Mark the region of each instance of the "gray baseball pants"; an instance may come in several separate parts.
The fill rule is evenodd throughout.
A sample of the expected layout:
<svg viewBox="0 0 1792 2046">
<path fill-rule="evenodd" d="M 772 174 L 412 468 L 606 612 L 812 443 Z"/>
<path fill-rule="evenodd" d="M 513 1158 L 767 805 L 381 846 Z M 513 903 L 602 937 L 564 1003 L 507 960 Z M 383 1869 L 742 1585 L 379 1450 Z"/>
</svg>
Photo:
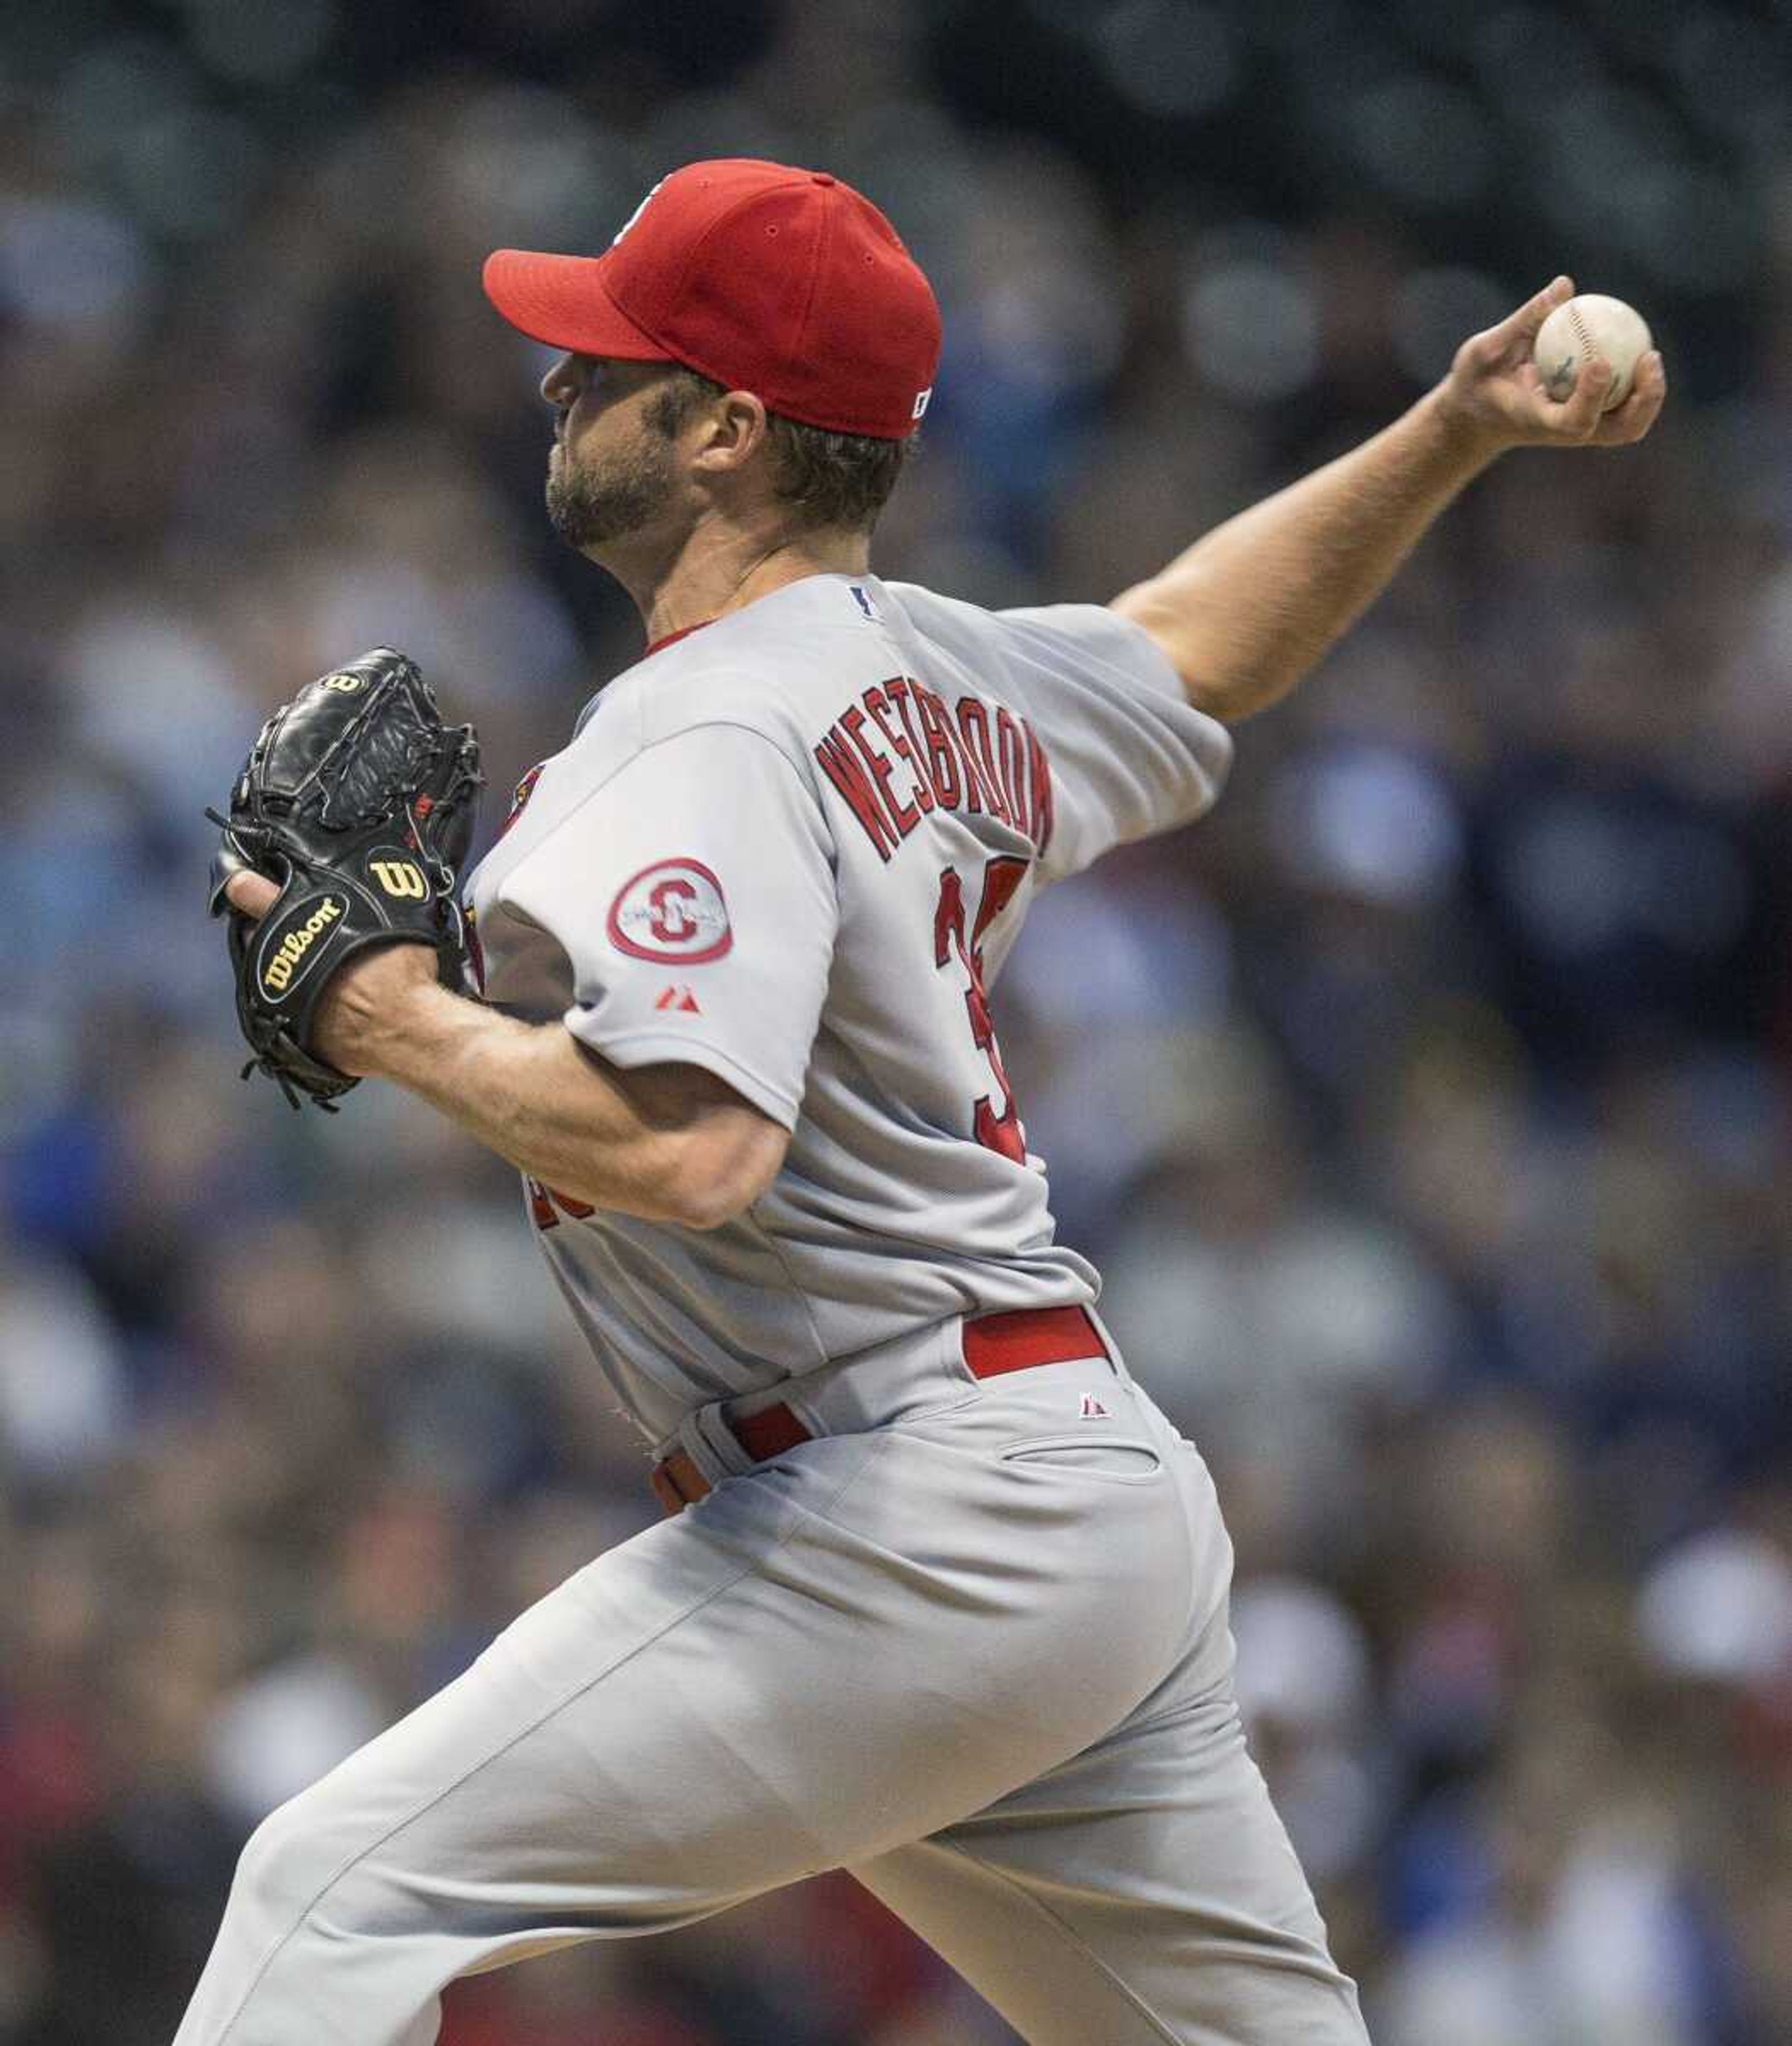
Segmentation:
<svg viewBox="0 0 1792 2046">
<path fill-rule="evenodd" d="M 1330 1959 L 1316 1908 L 1245 1744 L 1230 1684 L 1230 1548 L 1206 1467 L 1118 1365 L 1104 1357 L 972 1380 L 952 1322 L 781 1390 L 817 1438 L 755 1467 L 720 1422 L 763 1399 L 693 1415 L 679 1435 L 717 1488 L 697 1504 L 602 1556 L 519 1618 L 465 1674 L 266 1820 L 245 1848 L 218 1937 L 175 2046 L 428 2046 L 447 1982 L 570 1943 L 680 1926 L 813 1873 L 844 1866 L 901 1916 L 1037 2046 L 1364 2046 L 1354 1989 Z"/>
</svg>

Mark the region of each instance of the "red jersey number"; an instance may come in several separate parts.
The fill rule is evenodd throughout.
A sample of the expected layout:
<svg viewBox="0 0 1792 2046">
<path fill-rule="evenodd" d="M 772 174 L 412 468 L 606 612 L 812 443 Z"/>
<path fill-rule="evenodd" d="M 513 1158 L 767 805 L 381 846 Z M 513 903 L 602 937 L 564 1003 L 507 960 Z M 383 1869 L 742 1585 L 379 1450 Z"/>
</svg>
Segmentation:
<svg viewBox="0 0 1792 2046">
<path fill-rule="evenodd" d="M 557 1190 L 547 1187 L 535 1178 L 524 1175 L 533 1222 L 539 1230 L 545 1231 L 557 1227 L 563 1218 L 585 1219 L 596 1212 L 595 1208 Z"/>
<path fill-rule="evenodd" d="M 963 884 L 956 868 L 944 871 L 935 921 L 934 945 L 937 968 L 944 968 L 955 955 L 970 979 L 965 998 L 974 1042 L 987 1059 L 997 1087 L 997 1096 L 982 1095 L 974 1102 L 973 1130 L 979 1143 L 1020 1164 L 1025 1162 L 1025 1138 L 1014 1097 L 1002 1064 L 983 976 L 982 940 L 989 926 L 1009 904 L 1025 877 L 1029 862 L 1014 855 L 991 857 L 984 867 L 981 898 L 967 936 Z"/>
</svg>

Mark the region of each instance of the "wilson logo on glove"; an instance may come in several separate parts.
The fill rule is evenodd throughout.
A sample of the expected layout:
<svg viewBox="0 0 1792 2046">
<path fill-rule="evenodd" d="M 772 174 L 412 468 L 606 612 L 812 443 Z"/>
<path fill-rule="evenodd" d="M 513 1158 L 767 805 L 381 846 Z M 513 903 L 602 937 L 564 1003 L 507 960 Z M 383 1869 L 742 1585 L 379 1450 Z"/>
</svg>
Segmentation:
<svg viewBox="0 0 1792 2046">
<path fill-rule="evenodd" d="M 424 900 L 428 892 L 427 883 L 421 869 L 415 862 L 396 858 L 384 859 L 375 858 L 368 862 L 370 874 L 386 894 L 396 899 Z"/>
<path fill-rule="evenodd" d="M 320 934 L 343 916 L 347 905 L 341 897 L 326 897 L 306 919 L 282 936 L 265 965 L 261 975 L 265 987 L 275 994 L 284 994 L 303 969 L 303 965 Z"/>
<path fill-rule="evenodd" d="M 209 878 L 208 908 L 224 920 L 240 1024 L 251 1056 L 244 1070 L 272 1078 L 295 1109 L 308 1100 L 328 1110 L 359 1082 L 318 1056 L 314 1037 L 320 1000 L 337 974 L 369 948 L 397 941 L 427 945 L 443 986 L 461 988 L 467 971 L 463 919 L 455 899 L 458 874 L 470 851 L 481 777 L 477 736 L 469 725 L 448 726 L 416 665 L 397 650 L 380 647 L 316 679 L 266 720 L 232 789 L 228 814 L 207 812 L 221 832 Z M 274 884 L 277 898 L 261 925 L 234 906 L 228 891 L 236 876 L 253 871 Z"/>
<path fill-rule="evenodd" d="M 655 961 L 699 963 L 720 958 L 731 949 L 733 938 L 720 880 L 705 864 L 689 859 L 660 861 L 638 873 L 620 889 L 608 914 L 608 932 L 612 944 L 628 955 Z"/>
</svg>

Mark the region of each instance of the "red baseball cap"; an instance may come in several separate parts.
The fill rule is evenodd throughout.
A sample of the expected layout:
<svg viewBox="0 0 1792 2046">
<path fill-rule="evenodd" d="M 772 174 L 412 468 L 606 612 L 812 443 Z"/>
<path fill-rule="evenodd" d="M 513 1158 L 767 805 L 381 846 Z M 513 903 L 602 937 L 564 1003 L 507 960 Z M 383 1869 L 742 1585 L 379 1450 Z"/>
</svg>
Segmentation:
<svg viewBox="0 0 1792 2046">
<path fill-rule="evenodd" d="M 940 316 L 930 286 L 884 216 L 857 191 L 831 176 L 756 160 L 723 159 L 688 164 L 656 183 L 603 255 L 593 257 L 500 249 L 484 265 L 484 289 L 503 318 L 531 338 L 572 352 L 603 357 L 679 362 L 728 388 L 753 392 L 771 411 L 830 430 L 892 439 L 908 436 L 926 409 L 940 353 Z"/>
</svg>

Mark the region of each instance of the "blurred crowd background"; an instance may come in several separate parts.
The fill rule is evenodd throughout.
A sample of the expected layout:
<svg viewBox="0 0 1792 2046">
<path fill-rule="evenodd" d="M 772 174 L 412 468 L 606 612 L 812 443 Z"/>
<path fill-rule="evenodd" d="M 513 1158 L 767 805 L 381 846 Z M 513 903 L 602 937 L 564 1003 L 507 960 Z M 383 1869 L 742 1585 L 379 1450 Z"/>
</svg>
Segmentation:
<svg viewBox="0 0 1792 2046">
<path fill-rule="evenodd" d="M 1206 1450 L 1238 1539 L 1240 1681 L 1256 1744 L 1384 2046 L 1760 2046 L 1792 2037 L 1792 8 L 1690 0 L 712 0 L 8 1 L 0 28 L 0 2042 L 13 2046 L 164 2046 L 204 1955 L 240 1842 L 259 1816 L 459 1670 L 519 1606 L 649 1517 L 642 1453 L 598 1391 L 527 1240 L 512 1175 L 382 1087 L 325 1119 L 241 1086 L 222 945 L 202 914 L 206 825 L 265 711 L 313 674 L 377 641 L 406 647 L 485 738 L 490 809 L 640 641 L 617 590 L 546 535 L 540 352 L 500 326 L 477 287 L 493 245 L 600 249 L 655 177 L 692 156 L 753 152 L 834 169 L 884 206 L 937 281 L 948 342 L 924 449 L 879 534 L 879 569 L 993 604 L 1112 596 L 1222 516 L 1379 425 L 1443 370 L 1454 345 L 1562 269 L 1642 307 L 1666 352 L 1674 395 L 1648 446 L 1616 456 L 1512 457 L 1480 484 L 1300 698 L 1244 730 L 1234 786 L 1212 819 L 1047 897 L 996 996 L 1032 1145 L 1051 1162 L 1061 1235 L 1103 1265 L 1106 1310 L 1137 1373 Z M 1010 2035 L 840 1877 L 664 1940 L 591 1948 L 456 1990 L 447 2046 L 966 2046 Z"/>
</svg>

